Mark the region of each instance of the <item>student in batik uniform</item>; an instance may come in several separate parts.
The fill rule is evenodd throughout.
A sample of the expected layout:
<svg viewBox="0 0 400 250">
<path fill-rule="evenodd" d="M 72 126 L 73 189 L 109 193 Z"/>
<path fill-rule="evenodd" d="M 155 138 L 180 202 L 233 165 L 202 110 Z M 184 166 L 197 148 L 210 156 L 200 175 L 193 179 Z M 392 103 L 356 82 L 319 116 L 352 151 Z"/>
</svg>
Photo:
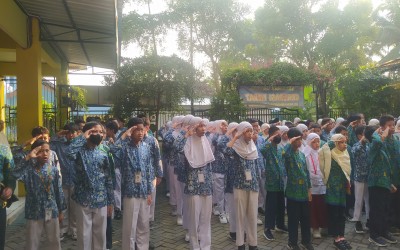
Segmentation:
<svg viewBox="0 0 400 250">
<path fill-rule="evenodd" d="M 59 224 L 63 218 L 62 211 L 66 208 L 60 177 L 57 166 L 52 164 L 51 157 L 52 152 L 48 143 L 44 140 L 38 139 L 32 145 L 33 150 L 25 157 L 25 161 L 17 166 L 13 172 L 14 177 L 24 182 L 26 192 L 25 211 L 25 217 L 27 220 L 27 234 L 26 249 L 30 250 L 45 249 L 54 250 L 61 249 L 60 236 L 60 228 Z M 47 233 L 47 238 L 46 247 L 40 247 L 40 241 L 43 230 Z"/>
<path fill-rule="evenodd" d="M 320 136 L 321 140 L 328 142 L 330 140 L 331 134 L 330 134 L 333 128 L 334 124 L 331 119 L 332 118 L 324 118 L 323 120 L 322 118 L 321 124 L 322 134 Z"/>
<path fill-rule="evenodd" d="M 253 133 L 253 128 L 251 124 L 247 122 L 242 122 L 238 125 L 236 134 L 233 138 L 227 145 L 227 153 L 234 157 L 235 174 L 234 183 L 234 196 L 236 215 L 236 244 L 239 250 L 245 250 L 244 237 L 246 231 L 247 236 L 247 240 L 250 250 L 257 250 L 257 219 L 258 197 L 259 186 L 258 181 L 258 174 L 259 174 L 257 161 L 258 157 L 257 149 L 252 139 Z"/>
<path fill-rule="evenodd" d="M 247 120 L 252 126 L 253 128 L 253 134 L 252 138 L 257 148 L 258 156 L 257 162 L 258 168 L 258 179 L 259 187 L 264 187 L 265 185 L 265 161 L 263 156 L 261 153 L 261 148 L 265 141 L 263 137 L 259 135 L 260 131 L 260 127 L 259 122 L 257 119 L 251 118 Z M 264 188 L 260 188 L 258 198 L 258 212 L 261 216 L 265 214 L 264 208 L 265 198 L 266 192 Z M 261 219 L 257 218 L 257 223 L 258 225 L 262 225 L 263 223 Z"/>
<path fill-rule="evenodd" d="M 55 151 L 59 159 L 60 167 L 62 175 L 62 186 L 64 195 L 66 202 L 66 209 L 63 213 L 64 217 L 63 221 L 60 224 L 61 239 L 67 232 L 75 241 L 77 238 L 76 220 L 74 203 L 72 200 L 72 195 L 74 187 L 75 169 L 74 163 L 67 155 L 67 150 L 72 140 L 78 135 L 79 127 L 74 123 L 67 123 L 63 128 L 63 130 L 59 131 L 56 136 L 52 137 L 50 143 L 51 149 Z"/>
<path fill-rule="evenodd" d="M 212 199 L 213 197 L 214 210 L 213 208 L 215 214 L 219 214 L 219 219 L 220 223 L 224 224 L 228 223 L 226 215 L 225 206 L 226 199 L 224 190 L 225 184 L 225 176 L 224 155 L 221 150 L 217 145 L 219 141 L 222 137 L 227 132 L 227 128 L 228 124 L 224 119 L 215 121 L 217 128 L 214 135 L 212 139 L 212 144 L 214 148 L 214 154 L 215 160 L 212 164 L 213 180 L 213 194 Z"/>
<path fill-rule="evenodd" d="M 170 164 L 169 162 L 171 150 L 168 144 L 164 144 L 164 137 L 167 132 L 172 128 L 172 121 L 168 121 L 164 126 L 160 128 L 157 134 L 161 139 L 162 140 L 161 157 L 162 164 L 163 168 L 163 175 L 166 182 L 166 197 L 170 198 L 170 183 L 169 168 Z"/>
<path fill-rule="evenodd" d="M 114 219 L 119 220 L 122 218 L 122 213 L 121 182 L 120 162 L 118 162 L 117 158 L 114 158 L 114 162 L 115 182 L 114 197 L 115 201 L 114 214 Z M 105 124 L 106 136 L 105 140 L 103 142 L 107 145 L 111 146 L 110 145 L 114 144 L 117 140 L 117 134 L 119 130 L 118 124 L 117 120 L 114 119 L 109 121 Z"/>
<path fill-rule="evenodd" d="M 320 164 L 321 171 L 324 177 L 324 182 L 327 186 L 325 200 L 327 205 L 328 217 L 328 227 L 329 233 L 335 237 L 334 244 L 339 250 L 351 249 L 350 243 L 344 238 L 345 222 L 344 214 L 346 205 L 346 193 L 350 194 L 350 176 L 351 172 L 350 155 L 348 154 L 346 141 L 348 140 L 343 134 L 336 134 L 332 136 L 331 140 L 322 147 L 319 152 Z"/>
<path fill-rule="evenodd" d="M 170 193 L 170 197 L 169 202 L 172 207 L 172 212 L 170 213 L 174 216 L 178 216 L 178 221 L 182 214 L 182 210 L 183 202 L 181 188 L 180 184 L 178 180 L 177 172 L 176 172 L 178 160 L 178 154 L 179 154 L 173 146 L 175 140 L 179 134 L 184 116 L 175 116 L 172 120 L 172 126 L 165 134 L 163 138 L 163 146 L 170 148 L 169 161 L 168 159 L 169 165 L 167 168 L 169 172 L 168 174 L 170 181 L 170 188 L 169 186 Z M 180 219 L 180 224 L 182 224 L 182 219 Z"/>
<path fill-rule="evenodd" d="M 78 249 L 82 250 L 101 249 L 106 249 L 106 236 L 107 216 L 112 214 L 114 201 L 112 167 L 114 163 L 110 163 L 110 158 L 108 153 L 101 149 L 101 143 L 103 139 L 103 127 L 98 122 L 87 122 L 83 129 L 83 135 L 76 137 L 71 143 L 68 152 L 68 154 L 74 162 L 76 174 L 74 191 L 72 198 L 76 203 L 76 210 L 78 245 Z"/>
<path fill-rule="evenodd" d="M 305 147 L 306 147 L 307 143 L 306 142 L 307 137 L 309 133 L 308 128 L 305 124 L 299 123 L 301 124 L 299 124 L 295 127 L 302 132 L 302 144 L 300 148 L 300 151 L 303 152 Z"/>
<path fill-rule="evenodd" d="M 367 181 L 368 179 L 368 174 L 370 167 L 368 160 L 369 151 L 369 147 L 368 142 L 364 135 L 366 127 L 361 125 L 362 126 L 358 126 L 354 129 L 354 133 L 357 137 L 359 141 L 353 145 L 352 150 L 353 157 L 354 161 L 354 180 L 355 202 L 354 212 L 352 220 L 356 222 L 355 227 L 356 233 L 365 233 L 361 220 L 361 213 L 363 208 L 363 204 L 365 204 L 365 208 L 367 223 L 368 225 L 369 215 L 369 197 Z M 378 128 L 370 128 L 369 126 L 368 130 L 371 133 L 369 137 L 371 137 L 373 132 Z"/>
<path fill-rule="evenodd" d="M 143 141 L 149 144 L 151 149 L 150 150 L 152 155 L 151 156 L 151 163 L 149 167 L 151 168 L 151 177 L 153 181 L 152 184 L 153 189 L 152 190 L 152 203 L 150 209 L 150 220 L 149 218 L 151 225 L 154 221 L 155 217 L 154 212 L 155 212 L 156 192 L 156 186 L 157 186 L 161 183 L 163 175 L 163 167 L 161 161 L 160 148 L 157 139 L 153 136 L 148 133 L 149 131 L 150 125 L 146 123 L 150 120 L 146 119 L 144 121 L 144 128 L 145 126 Z"/>
<path fill-rule="evenodd" d="M 122 192 L 124 211 L 123 209 L 122 242 L 122 249 L 127 249 L 134 250 L 136 245 L 136 249 L 141 250 L 145 250 L 149 249 L 150 232 L 149 223 L 150 207 L 152 200 L 153 181 L 154 179 L 152 173 L 155 162 L 152 158 L 151 145 L 143 140 L 145 132 L 143 119 L 135 117 L 128 120 L 128 129 L 121 137 L 111 148 L 112 151 L 121 162 Z"/>
<path fill-rule="evenodd" d="M 358 126 L 365 125 L 364 115 L 360 113 L 358 114 L 354 114 L 349 116 L 347 120 L 347 124 L 349 124 L 347 128 L 348 134 L 348 140 L 347 144 L 351 147 L 358 142 L 359 142 L 359 139 L 355 133 L 355 128 Z"/>
<path fill-rule="evenodd" d="M 310 207 L 309 203 L 311 200 L 311 184 L 304 154 L 300 150 L 302 143 L 302 133 L 296 128 L 291 128 L 288 132 L 289 144 L 284 147 L 284 158 L 287 175 L 286 197 L 287 197 L 288 228 L 289 232 L 288 247 L 290 249 L 299 249 L 297 244 L 298 238 L 298 225 L 300 222 L 301 230 L 301 246 L 304 248 L 310 250 L 314 248 L 311 243 L 310 222 Z"/>
<path fill-rule="evenodd" d="M 193 117 L 187 122 L 187 126 L 175 140 L 174 145 L 178 151 L 184 153 L 184 165 L 187 174 L 184 192 L 187 200 L 187 216 L 186 216 L 189 234 L 191 249 L 196 250 L 211 250 L 211 224 L 212 202 L 212 180 L 211 163 L 214 159 L 210 145 L 205 135 L 205 125 L 203 120 L 198 117 Z"/>
<path fill-rule="evenodd" d="M 388 137 L 385 139 L 384 144 L 388 150 L 389 156 L 391 162 L 393 178 L 392 179 L 392 183 L 398 190 L 400 187 L 400 142 L 394 135 L 394 130 L 390 128 Z M 400 191 L 398 192 L 394 192 L 389 196 L 391 196 L 390 201 L 390 226 L 389 230 L 391 234 L 396 236 L 400 235 Z"/>
<path fill-rule="evenodd" d="M 9 146 L 4 144 L 0 144 L 0 184 L 3 184 L 5 188 L 4 188 L 2 193 L 0 193 L 0 200 L 4 201 L 10 199 L 15 188 L 15 181 L 11 177 L 11 172 L 15 167 L 12 154 Z M 0 205 L 0 249 L 4 249 L 5 245 L 5 237 L 7 220 L 7 216 L 6 207 L 3 207 L 2 202 Z"/>
<path fill-rule="evenodd" d="M 394 131 L 394 118 L 390 115 L 385 115 L 380 118 L 380 128 L 373 134 L 371 138 L 366 137 L 371 142 L 368 160 L 371 164 L 371 168 L 368 177 L 368 187 L 370 202 L 370 224 L 369 222 L 370 236 L 369 241 L 378 246 L 387 246 L 388 243 L 397 243 L 397 241 L 389 231 L 391 223 L 390 216 L 390 201 L 391 193 L 399 192 L 394 184 L 395 180 L 394 173 L 393 161 L 390 156 L 391 155 L 386 142 L 392 135 Z"/>
<path fill-rule="evenodd" d="M 315 133 L 310 133 L 307 137 L 306 142 L 306 146 L 303 152 L 305 155 L 311 183 L 311 191 L 312 195 L 311 208 L 311 226 L 313 230 L 313 238 L 321 238 L 320 228 L 327 228 L 327 212 L 325 200 L 326 187 L 323 181 L 323 176 L 320 169 L 318 151 L 320 147 L 320 137 Z"/>
<path fill-rule="evenodd" d="M 283 148 L 279 145 L 281 141 L 281 133 L 278 127 L 273 124 L 269 129 L 269 138 L 262 147 L 261 150 L 265 160 L 265 187 L 261 186 L 260 189 L 265 188 L 266 192 L 265 205 L 265 219 L 264 236 L 266 239 L 271 241 L 275 239 L 271 231 L 274 230 L 277 225 L 277 231 L 284 232 L 288 232 L 288 230 L 284 223 L 285 206 L 284 191 L 285 168 L 283 158 Z"/>
<path fill-rule="evenodd" d="M 232 138 L 235 136 L 237 127 L 239 124 L 235 122 L 231 122 L 228 126 L 226 134 L 222 136 L 218 142 L 217 147 L 222 151 L 224 155 L 225 177 L 225 191 L 224 189 L 226 200 L 226 208 L 227 216 L 229 224 L 229 236 L 232 240 L 236 241 L 236 212 L 234 202 L 233 187 L 235 174 L 234 157 L 231 155 L 227 154 L 227 145 Z"/>
</svg>

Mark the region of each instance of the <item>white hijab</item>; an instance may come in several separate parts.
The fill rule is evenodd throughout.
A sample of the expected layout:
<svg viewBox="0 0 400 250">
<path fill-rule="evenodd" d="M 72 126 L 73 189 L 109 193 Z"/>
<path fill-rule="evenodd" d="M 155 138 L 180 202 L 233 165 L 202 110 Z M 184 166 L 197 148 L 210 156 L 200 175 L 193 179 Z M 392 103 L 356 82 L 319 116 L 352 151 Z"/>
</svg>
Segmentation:
<svg viewBox="0 0 400 250">
<path fill-rule="evenodd" d="M 235 128 L 237 128 L 239 124 L 235 122 L 230 122 L 232 123 L 229 123 L 227 130 L 228 132 Z M 232 133 L 227 136 L 231 139 L 233 139 L 233 133 Z"/>
<path fill-rule="evenodd" d="M 315 156 L 315 159 L 318 159 L 318 150 L 316 150 L 312 149 L 311 144 L 316 138 L 320 139 L 319 135 L 315 133 L 310 133 L 307 137 L 306 141 L 306 145 L 303 152 L 307 158 L 311 153 L 314 158 Z"/>
<path fill-rule="evenodd" d="M 173 137 L 176 139 L 178 137 L 180 130 L 180 126 L 178 126 L 176 125 L 182 123 L 184 116 L 176 116 L 172 118 L 172 126 L 175 127 L 173 132 L 172 133 Z"/>
<path fill-rule="evenodd" d="M 185 156 L 189 163 L 192 168 L 198 168 L 202 167 L 215 160 L 214 156 L 211 149 L 209 142 L 205 136 L 200 137 L 195 134 L 189 137 L 188 136 L 186 143 L 184 147 L 184 152 Z M 202 119 L 199 117 L 194 117 L 190 119 L 187 125 L 194 126 L 202 123 Z"/>
<path fill-rule="evenodd" d="M 217 120 L 216 122 L 215 120 L 216 132 L 214 133 L 221 134 L 222 134 L 222 132 L 221 127 L 222 123 L 228 123 L 224 120 Z"/>
<path fill-rule="evenodd" d="M 244 159 L 253 160 L 258 158 L 258 154 L 257 149 L 255 143 L 251 139 L 247 144 L 243 138 L 243 136 L 240 136 L 235 142 L 233 146 L 233 148 L 238 155 Z M 245 131 L 250 128 L 252 129 L 252 125 L 248 122 L 242 122 L 238 125 L 237 129 L 237 133 L 241 133 Z"/>
</svg>

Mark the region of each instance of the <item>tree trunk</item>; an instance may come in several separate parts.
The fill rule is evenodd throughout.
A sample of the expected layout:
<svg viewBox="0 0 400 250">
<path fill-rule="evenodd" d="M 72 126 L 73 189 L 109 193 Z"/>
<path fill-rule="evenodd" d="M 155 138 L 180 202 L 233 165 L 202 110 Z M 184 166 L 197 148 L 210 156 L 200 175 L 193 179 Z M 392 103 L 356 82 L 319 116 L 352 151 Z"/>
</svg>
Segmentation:
<svg viewBox="0 0 400 250">
<path fill-rule="evenodd" d="M 189 49 L 190 63 L 193 68 L 194 66 L 194 53 L 193 36 L 193 15 L 191 15 L 190 18 L 190 45 Z M 192 93 L 190 97 L 190 104 L 191 114 L 194 115 L 194 90 L 192 89 L 191 92 Z M 195 87 L 192 84 L 192 88 Z M 194 78 L 193 78 L 194 80 L 196 79 Z"/>
<path fill-rule="evenodd" d="M 153 28 L 151 31 L 153 46 L 153 55 L 156 55 L 157 57 L 158 54 L 156 40 L 155 32 Z M 151 0 L 147 0 L 148 14 L 151 15 L 151 8 L 150 6 Z"/>
</svg>

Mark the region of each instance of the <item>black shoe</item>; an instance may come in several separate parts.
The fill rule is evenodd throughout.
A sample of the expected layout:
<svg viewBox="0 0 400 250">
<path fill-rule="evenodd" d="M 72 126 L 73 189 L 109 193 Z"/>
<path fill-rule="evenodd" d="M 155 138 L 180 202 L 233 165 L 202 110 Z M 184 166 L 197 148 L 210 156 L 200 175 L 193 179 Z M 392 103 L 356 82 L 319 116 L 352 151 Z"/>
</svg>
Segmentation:
<svg viewBox="0 0 400 250">
<path fill-rule="evenodd" d="M 394 238 L 390 232 L 389 232 L 382 236 L 382 237 L 385 241 L 392 244 L 396 244 L 398 241 Z"/>
<path fill-rule="evenodd" d="M 288 233 L 288 228 L 286 226 L 280 227 L 277 226 L 275 229 L 276 232 L 287 233 Z"/>
<path fill-rule="evenodd" d="M 293 250 L 301 250 L 299 246 L 296 244 L 294 244 L 288 243 L 287 248 Z"/>
<path fill-rule="evenodd" d="M 243 246 L 238 246 L 238 250 L 245 250 L 245 245 L 241 245 Z"/>
<path fill-rule="evenodd" d="M 334 245 L 337 249 L 342 250 L 347 250 L 347 247 L 344 241 L 345 240 L 342 240 L 338 241 L 338 242 L 334 240 Z"/>
<path fill-rule="evenodd" d="M 389 231 L 393 236 L 397 236 L 400 235 L 400 229 L 396 227 L 391 227 Z"/>
<path fill-rule="evenodd" d="M 373 237 L 375 238 L 369 237 L 368 241 L 369 239 L 369 243 L 370 242 L 374 244 L 379 247 L 385 247 L 387 246 L 387 242 L 381 237 Z"/>
<path fill-rule="evenodd" d="M 370 223 L 368 218 L 365 226 L 368 231 L 370 227 Z"/>
<path fill-rule="evenodd" d="M 359 234 L 363 234 L 365 233 L 362 223 L 359 221 L 357 221 L 355 225 L 355 232 Z"/>
<path fill-rule="evenodd" d="M 275 240 L 274 236 L 272 235 L 274 234 L 272 234 L 270 229 L 265 229 L 263 234 L 265 238 L 269 241 L 271 241 Z"/>
<path fill-rule="evenodd" d="M 115 210 L 114 213 L 114 219 L 116 220 L 120 220 L 122 218 L 122 214 L 120 210 Z"/>
<path fill-rule="evenodd" d="M 258 250 L 258 247 L 256 246 L 250 246 L 249 244 L 249 250 Z"/>
<path fill-rule="evenodd" d="M 346 240 L 341 240 L 345 243 L 344 244 L 348 250 L 351 250 L 352 248 L 352 247 L 348 241 Z"/>
<path fill-rule="evenodd" d="M 261 207 L 258 208 L 258 213 L 261 215 L 265 215 L 265 212 L 263 208 Z"/>
<path fill-rule="evenodd" d="M 303 249 L 310 250 L 314 250 L 314 248 L 311 243 L 301 243 L 300 245 Z"/>
<path fill-rule="evenodd" d="M 236 232 L 230 232 L 229 234 L 229 238 L 233 241 L 236 241 Z"/>
</svg>

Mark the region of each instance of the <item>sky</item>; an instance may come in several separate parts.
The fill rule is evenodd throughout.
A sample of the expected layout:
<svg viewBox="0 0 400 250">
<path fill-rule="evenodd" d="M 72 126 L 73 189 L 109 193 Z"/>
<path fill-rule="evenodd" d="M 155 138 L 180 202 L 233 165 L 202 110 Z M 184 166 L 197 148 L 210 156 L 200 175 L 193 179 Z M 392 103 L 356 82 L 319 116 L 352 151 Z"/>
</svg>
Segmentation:
<svg viewBox="0 0 400 250">
<path fill-rule="evenodd" d="M 90 75 L 92 69 L 85 71 L 80 71 L 80 75 L 69 74 L 69 80 L 71 85 L 102 85 L 103 76 L 99 75 Z M 177 36 L 177 32 L 171 31 L 165 38 L 165 42 L 159 53 L 168 56 L 174 54 L 186 58 L 180 54 L 176 40 Z M 254 18 L 254 13 L 256 9 L 263 6 L 265 0 L 236 0 L 239 2 L 248 5 L 250 9 L 249 14 L 246 18 Z M 122 48 L 122 57 L 130 57 L 141 56 L 140 48 L 136 44 L 132 44 Z M 195 67 L 203 70 L 207 75 L 208 62 L 205 56 L 198 54 L 195 57 Z M 151 8 L 152 13 L 158 13 L 166 9 L 167 5 L 165 0 L 153 0 Z M 139 12 L 139 14 L 147 13 L 147 6 L 127 5 L 124 9 L 124 14 L 126 14 L 133 10 Z M 350 0 L 339 0 L 339 8 L 341 8 L 347 4 Z M 108 70 L 95 68 L 95 72 L 109 73 L 113 72 Z M 374 7 L 377 7 L 383 0 L 372 0 Z M 84 74 L 88 73 L 88 75 L 81 75 Z"/>
</svg>

